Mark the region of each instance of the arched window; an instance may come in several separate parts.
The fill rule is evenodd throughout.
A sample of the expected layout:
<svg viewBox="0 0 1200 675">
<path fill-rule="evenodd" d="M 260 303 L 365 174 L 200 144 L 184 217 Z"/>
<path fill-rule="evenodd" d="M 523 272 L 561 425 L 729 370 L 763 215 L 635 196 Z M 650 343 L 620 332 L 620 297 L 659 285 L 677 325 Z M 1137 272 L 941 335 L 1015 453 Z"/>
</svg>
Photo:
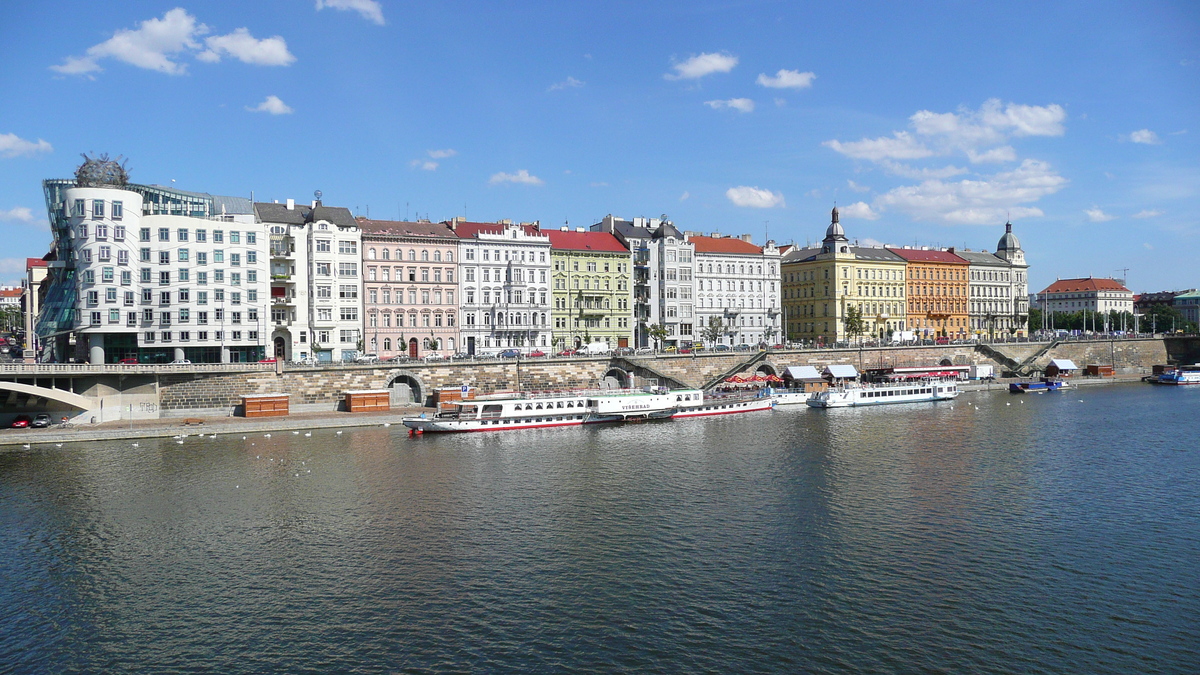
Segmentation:
<svg viewBox="0 0 1200 675">
<path fill-rule="evenodd" d="M 390 260 L 390 253 L 389 249 L 385 248 L 381 251 L 382 260 Z"/>
<path fill-rule="evenodd" d="M 453 262 L 454 258 L 453 256 L 453 252 L 446 252 L 446 262 Z"/>
<path fill-rule="evenodd" d="M 408 260 L 411 261 L 415 261 L 416 259 L 416 254 L 415 250 L 409 248 L 408 253 Z"/>
<path fill-rule="evenodd" d="M 392 347 L 391 346 L 391 339 L 389 338 L 385 338 L 383 342 L 383 347 L 384 351 L 390 351 Z"/>
<path fill-rule="evenodd" d="M 422 250 L 421 255 L 421 260 L 424 261 L 429 261 L 429 254 L 428 250 Z"/>
<path fill-rule="evenodd" d="M 376 251 L 374 248 L 370 248 L 369 250 L 368 248 L 368 259 L 371 260 L 375 260 L 376 258 Z"/>
<path fill-rule="evenodd" d="M 433 258 L 435 262 L 440 262 L 442 259 L 442 255 L 440 250 L 435 250 L 433 256 L 434 254 L 434 258 Z"/>
</svg>

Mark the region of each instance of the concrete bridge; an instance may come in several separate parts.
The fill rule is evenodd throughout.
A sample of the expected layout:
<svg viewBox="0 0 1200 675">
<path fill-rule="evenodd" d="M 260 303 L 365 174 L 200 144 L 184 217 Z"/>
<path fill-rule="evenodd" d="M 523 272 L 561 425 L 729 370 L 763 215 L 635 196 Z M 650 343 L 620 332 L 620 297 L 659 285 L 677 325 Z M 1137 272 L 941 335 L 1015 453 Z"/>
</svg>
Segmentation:
<svg viewBox="0 0 1200 675">
<path fill-rule="evenodd" d="M 413 402 L 429 404 L 436 388 L 469 385 L 484 393 L 513 390 L 551 390 L 652 385 L 706 388 L 735 373 L 781 374 L 787 366 L 851 364 L 861 369 L 873 367 L 990 364 L 1003 371 L 1019 366 L 1024 373 L 1037 373 L 1053 358 L 1069 358 L 1081 366 L 1092 363 L 1112 365 L 1118 373 L 1148 372 L 1152 365 L 1191 358 L 1200 350 L 1200 338 L 1158 338 L 1005 344 L 880 347 L 675 355 L 504 360 L 490 359 L 445 362 L 299 367 L 271 364 L 119 365 L 62 364 L 0 364 L 0 425 L 19 413 L 50 412 L 55 419 L 64 416 L 83 423 L 193 414 L 230 414 L 244 394 L 287 393 L 294 411 L 337 410 L 347 390 L 390 390 L 394 403 Z"/>
</svg>

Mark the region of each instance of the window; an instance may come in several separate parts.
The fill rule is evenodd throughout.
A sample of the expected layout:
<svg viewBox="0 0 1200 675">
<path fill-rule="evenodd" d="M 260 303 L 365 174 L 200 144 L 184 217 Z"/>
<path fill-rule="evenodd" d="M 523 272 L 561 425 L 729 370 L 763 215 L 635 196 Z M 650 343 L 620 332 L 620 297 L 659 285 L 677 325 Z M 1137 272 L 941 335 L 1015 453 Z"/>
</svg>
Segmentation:
<svg viewBox="0 0 1200 675">
<path fill-rule="evenodd" d="M 169 237 L 170 235 L 169 228 L 159 228 L 158 233 L 158 240 L 161 242 L 165 242 L 170 240 Z"/>
<path fill-rule="evenodd" d="M 105 209 L 105 204 L 103 200 L 93 200 L 92 213 L 93 219 L 100 219 L 104 217 Z"/>
<path fill-rule="evenodd" d="M 252 232 L 246 232 L 246 245 L 256 245 L 256 233 Z"/>
<path fill-rule="evenodd" d="M 230 281 L 231 285 L 241 285 L 241 276 L 240 272 L 230 272 Z"/>
<path fill-rule="evenodd" d="M 331 241 L 326 239 L 316 239 L 316 252 L 331 252 Z"/>
<path fill-rule="evenodd" d="M 339 285 L 339 298 L 344 299 L 354 299 L 358 298 L 358 287 L 355 285 Z"/>
<path fill-rule="evenodd" d="M 207 231 L 204 229 L 197 229 L 195 233 L 195 241 L 200 242 L 207 242 Z"/>
<path fill-rule="evenodd" d="M 248 265 L 257 263 L 257 252 L 252 250 L 246 252 L 246 261 Z"/>
<path fill-rule="evenodd" d="M 141 268 L 140 273 L 140 281 L 143 283 L 150 283 L 152 279 L 152 271 L 148 268 Z"/>
<path fill-rule="evenodd" d="M 208 282 L 208 273 L 205 271 L 197 271 L 197 283 L 201 285 L 206 285 Z"/>
<path fill-rule="evenodd" d="M 358 267 L 357 263 L 351 262 L 339 262 L 339 277 L 358 277 Z"/>
<path fill-rule="evenodd" d="M 188 268 L 182 268 L 178 270 L 178 280 L 182 282 L 189 281 L 189 276 L 190 276 Z"/>
<path fill-rule="evenodd" d="M 231 231 L 229 238 L 231 244 L 240 244 L 240 238 L 241 240 L 240 232 L 235 231 Z"/>
<path fill-rule="evenodd" d="M 127 265 L 129 261 L 128 251 L 124 249 L 120 249 L 117 253 L 118 263 L 120 265 Z"/>
<path fill-rule="evenodd" d="M 340 317 L 342 321 L 358 321 L 358 309 L 354 306 L 350 307 L 342 307 L 340 310 Z"/>
<path fill-rule="evenodd" d="M 317 262 L 316 265 L 316 274 L 319 276 L 331 276 L 331 263 L 325 262 Z"/>
<path fill-rule="evenodd" d="M 224 232 L 221 230 L 214 230 L 212 234 L 212 241 L 215 243 L 224 243 Z"/>
<path fill-rule="evenodd" d="M 114 280 L 114 268 L 110 267 L 103 267 L 102 270 L 102 280 L 106 283 L 112 283 Z"/>
<path fill-rule="evenodd" d="M 352 240 L 338 240 L 338 254 L 357 255 L 358 251 L 357 242 Z"/>
<path fill-rule="evenodd" d="M 139 241 L 143 242 L 147 242 L 151 241 L 151 232 L 150 228 L 144 228 L 140 228 L 139 235 Z"/>
<path fill-rule="evenodd" d="M 234 291 L 230 293 L 231 304 L 236 305 L 241 305 L 241 292 Z"/>
<path fill-rule="evenodd" d="M 238 253 L 230 253 L 230 262 L 231 266 L 240 266 L 241 262 L 241 255 Z"/>
<path fill-rule="evenodd" d="M 317 286 L 317 299 L 332 299 L 332 286 Z"/>
<path fill-rule="evenodd" d="M 170 265 L 170 251 L 160 251 L 158 263 L 161 265 Z"/>
<path fill-rule="evenodd" d="M 105 289 L 105 299 L 106 303 L 115 303 L 117 299 L 117 292 L 115 288 L 110 287 Z"/>
<path fill-rule="evenodd" d="M 213 271 L 213 279 L 214 283 L 224 283 L 224 270 L 218 269 Z"/>
<path fill-rule="evenodd" d="M 127 286 L 132 284 L 132 274 L 130 270 L 121 270 L 121 285 Z"/>
<path fill-rule="evenodd" d="M 257 282 L 257 270 L 248 270 L 246 273 L 246 279 L 248 283 L 253 283 Z"/>
<path fill-rule="evenodd" d="M 329 322 L 327 321 L 332 321 L 332 308 L 318 308 L 317 313 L 318 317 L 318 321 Z"/>
<path fill-rule="evenodd" d="M 170 271 L 161 271 L 159 274 L 159 285 L 170 285 Z"/>
<path fill-rule="evenodd" d="M 213 260 L 214 264 L 220 263 L 224 262 L 224 250 L 213 250 Z"/>
<path fill-rule="evenodd" d="M 178 228 L 177 233 L 177 241 L 181 242 L 185 242 L 189 240 L 189 232 L 187 228 Z"/>
<path fill-rule="evenodd" d="M 248 290 L 247 293 L 247 303 L 255 303 L 258 301 L 258 297 L 257 290 Z"/>
<path fill-rule="evenodd" d="M 190 292 L 188 288 L 183 288 L 178 291 L 178 299 L 180 303 L 185 303 L 189 302 L 190 296 Z"/>
<path fill-rule="evenodd" d="M 119 220 L 123 218 L 123 203 L 120 201 L 112 201 L 112 213 L 111 218 L 114 220 Z M 115 235 L 119 240 L 124 238 L 124 226 L 117 226 Z"/>
</svg>

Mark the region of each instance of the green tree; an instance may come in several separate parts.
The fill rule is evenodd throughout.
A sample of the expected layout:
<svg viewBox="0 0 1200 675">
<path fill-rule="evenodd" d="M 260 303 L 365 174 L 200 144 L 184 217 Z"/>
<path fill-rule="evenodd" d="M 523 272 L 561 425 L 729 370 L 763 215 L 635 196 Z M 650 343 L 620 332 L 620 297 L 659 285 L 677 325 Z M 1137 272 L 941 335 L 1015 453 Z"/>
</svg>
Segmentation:
<svg viewBox="0 0 1200 675">
<path fill-rule="evenodd" d="M 646 334 L 654 341 L 656 352 L 660 347 L 661 343 L 669 334 L 667 329 L 662 323 L 650 325 Z"/>
<path fill-rule="evenodd" d="M 725 333 L 725 326 L 722 317 L 713 315 L 709 317 L 707 325 L 702 331 L 702 336 L 705 341 L 706 345 L 711 345 L 716 344 Z"/>
<path fill-rule="evenodd" d="M 851 304 L 847 306 L 843 319 L 844 328 L 848 336 L 852 341 L 863 334 L 865 329 L 865 322 L 862 313 L 856 305 Z"/>
<path fill-rule="evenodd" d="M 1043 311 L 1038 308 L 1030 308 L 1027 323 L 1027 331 L 1032 334 L 1042 329 Z"/>
</svg>

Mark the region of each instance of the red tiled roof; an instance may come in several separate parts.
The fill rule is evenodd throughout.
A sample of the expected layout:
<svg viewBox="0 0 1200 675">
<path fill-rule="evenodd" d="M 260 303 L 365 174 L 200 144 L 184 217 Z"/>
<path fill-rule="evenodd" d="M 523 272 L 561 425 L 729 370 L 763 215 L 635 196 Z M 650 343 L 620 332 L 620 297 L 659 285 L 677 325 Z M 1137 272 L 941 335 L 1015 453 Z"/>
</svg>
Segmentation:
<svg viewBox="0 0 1200 675">
<path fill-rule="evenodd" d="M 1041 292 L 1050 293 L 1108 291 L 1119 291 L 1130 292 L 1127 288 L 1116 281 L 1108 278 L 1079 278 L 1077 279 L 1060 279 L 1053 283 Z"/>
<path fill-rule="evenodd" d="M 40 258 L 26 258 L 26 268 L 41 267 L 47 267 L 47 261 Z"/>
<path fill-rule="evenodd" d="M 468 239 L 475 238 L 479 233 L 496 234 L 501 234 L 507 226 L 501 223 L 458 222 L 454 229 L 455 234 L 462 239 Z M 535 235 L 542 234 L 536 225 L 527 224 L 520 225 L 527 235 Z"/>
<path fill-rule="evenodd" d="M 607 232 L 547 230 L 541 232 L 550 238 L 552 249 L 563 250 L 572 250 L 628 253 L 628 251 L 615 236 Z"/>
<path fill-rule="evenodd" d="M 372 220 L 360 217 L 356 220 L 364 236 L 377 235 L 408 236 L 415 236 L 456 239 L 455 234 L 446 223 Z"/>
<path fill-rule="evenodd" d="M 4 289 L 0 290 L 0 297 L 21 297 L 24 293 L 23 289 L 16 288 L 18 289 Z"/>
<path fill-rule="evenodd" d="M 717 238 L 701 235 L 688 237 L 688 241 L 694 244 L 696 253 L 754 254 L 762 254 L 762 248 L 753 244 L 734 237 L 723 237 Z"/>
<path fill-rule="evenodd" d="M 905 249 L 901 248 L 888 248 L 887 250 L 901 257 L 910 262 L 924 262 L 958 264 L 969 264 L 967 260 L 948 251 L 934 250 Z"/>
</svg>

